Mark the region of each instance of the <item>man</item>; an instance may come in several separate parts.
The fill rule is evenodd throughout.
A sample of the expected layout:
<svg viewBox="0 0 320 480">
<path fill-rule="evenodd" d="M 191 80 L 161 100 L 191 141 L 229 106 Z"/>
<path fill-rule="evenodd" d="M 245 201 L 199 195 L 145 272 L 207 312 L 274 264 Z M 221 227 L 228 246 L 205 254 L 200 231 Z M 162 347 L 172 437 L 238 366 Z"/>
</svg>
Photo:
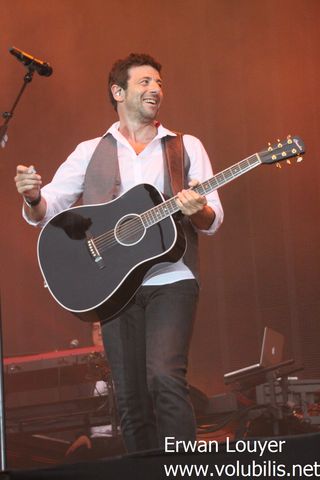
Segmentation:
<svg viewBox="0 0 320 480">
<path fill-rule="evenodd" d="M 205 198 L 191 188 L 213 176 L 211 166 L 201 142 L 193 136 L 183 135 L 183 143 L 186 157 L 184 171 L 186 187 L 178 193 L 176 202 L 184 217 L 182 222 L 189 242 L 184 258 L 174 263 L 161 263 L 154 266 L 145 275 L 142 286 L 120 317 L 102 325 L 103 337 L 114 380 L 122 432 L 126 447 L 129 452 L 165 447 L 165 437 L 172 436 L 179 440 L 195 440 L 196 426 L 186 380 L 188 353 L 198 295 L 196 263 L 188 259 L 188 253 L 196 254 L 196 232 L 201 231 L 207 234 L 213 234 L 222 222 L 223 213 L 218 195 L 215 191 Z M 163 98 L 161 65 L 148 55 L 131 54 L 125 59 L 115 63 L 109 75 L 109 90 L 111 101 L 118 114 L 119 122 L 113 124 L 103 137 L 81 143 L 58 170 L 51 183 L 41 190 L 41 178 L 32 167 L 18 166 L 15 179 L 18 191 L 24 198 L 24 216 L 30 224 L 41 225 L 61 210 L 73 204 L 81 194 L 92 203 L 97 203 L 96 188 L 101 187 L 100 173 L 95 175 L 90 170 L 94 156 L 98 161 L 98 172 L 102 172 L 106 185 L 110 179 L 103 169 L 106 165 L 115 164 L 118 172 L 106 198 L 113 198 L 139 183 L 152 183 L 167 194 L 173 194 L 173 180 L 170 176 L 170 163 L 163 147 L 166 142 L 174 141 L 175 133 L 163 127 L 156 119 Z M 96 153 L 99 148 L 109 148 L 108 164 L 105 160 L 106 155 Z"/>
</svg>

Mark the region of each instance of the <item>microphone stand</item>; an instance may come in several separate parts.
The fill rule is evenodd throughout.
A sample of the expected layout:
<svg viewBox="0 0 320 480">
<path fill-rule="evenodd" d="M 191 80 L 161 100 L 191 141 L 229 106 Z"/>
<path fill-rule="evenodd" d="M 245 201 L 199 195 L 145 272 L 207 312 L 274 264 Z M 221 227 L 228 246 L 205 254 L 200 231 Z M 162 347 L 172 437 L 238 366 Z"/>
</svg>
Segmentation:
<svg viewBox="0 0 320 480">
<path fill-rule="evenodd" d="M 6 449 L 5 426 L 5 409 L 4 386 L 3 352 L 2 332 L 1 301 L 1 291 L 0 293 L 0 471 L 4 471 L 6 467 Z M 31 66 L 30 66 L 27 73 L 25 74 L 23 84 L 14 103 L 10 111 L 3 112 L 2 116 L 4 120 L 3 124 L 0 127 L 0 145 L 4 148 L 8 137 L 6 136 L 9 122 L 13 116 L 16 107 L 26 87 L 32 80 L 35 69 Z"/>
<path fill-rule="evenodd" d="M 5 470 L 6 466 L 6 451 L 5 444 L 6 446 L 5 431 L 5 410 L 4 391 L 4 387 L 3 364 L 3 353 L 2 330 L 1 299 L 0 295 L 0 361 L 1 365 L 0 370 L 0 469 L 1 471 Z"/>
<path fill-rule="evenodd" d="M 28 72 L 25 74 L 23 84 L 13 105 L 10 112 L 7 111 L 2 113 L 2 117 L 4 118 L 4 122 L 0 127 L 0 144 L 6 141 L 5 137 L 7 132 L 9 122 L 13 116 L 14 111 L 27 85 L 32 81 L 34 72 L 36 70 L 32 66 L 28 67 Z"/>
</svg>

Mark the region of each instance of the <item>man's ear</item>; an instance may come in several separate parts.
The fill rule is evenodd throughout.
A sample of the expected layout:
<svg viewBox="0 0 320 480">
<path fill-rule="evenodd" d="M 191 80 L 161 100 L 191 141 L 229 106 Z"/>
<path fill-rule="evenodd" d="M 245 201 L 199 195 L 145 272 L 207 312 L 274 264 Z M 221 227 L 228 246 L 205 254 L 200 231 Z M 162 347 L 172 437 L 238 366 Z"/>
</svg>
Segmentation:
<svg viewBox="0 0 320 480">
<path fill-rule="evenodd" d="M 111 86 L 111 91 L 113 95 L 113 98 L 118 102 L 122 100 L 123 90 L 119 85 L 114 84 L 114 85 Z"/>
</svg>

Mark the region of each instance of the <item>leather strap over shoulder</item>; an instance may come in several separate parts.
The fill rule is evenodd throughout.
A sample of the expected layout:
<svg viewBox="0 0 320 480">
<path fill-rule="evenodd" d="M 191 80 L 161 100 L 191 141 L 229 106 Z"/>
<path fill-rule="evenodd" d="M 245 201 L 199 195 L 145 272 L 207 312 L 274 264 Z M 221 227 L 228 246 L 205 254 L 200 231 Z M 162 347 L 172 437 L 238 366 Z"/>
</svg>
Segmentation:
<svg viewBox="0 0 320 480">
<path fill-rule="evenodd" d="M 163 138 L 163 145 L 167 166 L 170 184 L 172 189 L 172 193 L 175 195 L 184 188 L 186 187 L 186 179 L 189 167 L 187 164 L 186 159 L 185 150 L 183 142 L 183 134 L 176 132 L 178 134 L 175 136 L 167 136 Z"/>
</svg>

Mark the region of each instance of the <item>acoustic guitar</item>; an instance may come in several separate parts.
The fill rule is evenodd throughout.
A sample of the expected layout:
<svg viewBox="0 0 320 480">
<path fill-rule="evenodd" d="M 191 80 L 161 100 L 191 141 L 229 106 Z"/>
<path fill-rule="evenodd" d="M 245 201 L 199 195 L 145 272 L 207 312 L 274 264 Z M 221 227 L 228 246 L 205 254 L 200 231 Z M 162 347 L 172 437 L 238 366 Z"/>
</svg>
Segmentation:
<svg viewBox="0 0 320 480">
<path fill-rule="evenodd" d="M 41 231 L 38 242 L 38 261 L 47 287 L 54 298 L 61 306 L 86 321 L 107 321 L 116 317 L 125 308 L 140 286 L 147 271 L 154 265 L 161 262 L 175 262 L 183 256 L 186 246 L 186 240 L 180 223 L 173 215 L 179 211 L 175 197 L 166 200 L 156 187 L 149 184 L 139 184 L 112 201 L 102 204 L 78 206 L 63 211 L 52 218 Z M 278 163 L 296 156 L 299 162 L 304 151 L 304 145 L 300 137 L 289 137 L 284 141 L 276 144 L 239 162 L 224 170 L 194 188 L 200 195 L 206 195 L 260 165 Z"/>
</svg>

